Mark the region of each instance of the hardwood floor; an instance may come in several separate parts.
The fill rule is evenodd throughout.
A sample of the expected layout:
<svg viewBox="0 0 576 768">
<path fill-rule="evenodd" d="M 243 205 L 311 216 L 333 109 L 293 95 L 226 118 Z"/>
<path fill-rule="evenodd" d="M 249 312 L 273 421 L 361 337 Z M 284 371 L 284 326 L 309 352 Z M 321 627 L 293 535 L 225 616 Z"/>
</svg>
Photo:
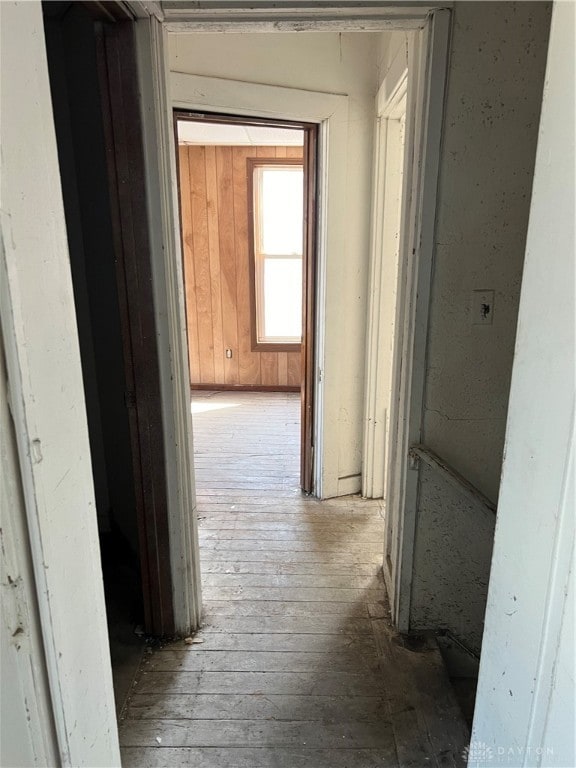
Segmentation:
<svg viewBox="0 0 576 768">
<path fill-rule="evenodd" d="M 422 637 L 405 644 L 391 629 L 381 573 L 383 529 L 381 503 L 353 497 L 322 502 L 303 496 L 298 489 L 299 449 L 299 397 L 290 393 L 195 393 L 193 412 L 205 619 L 193 645 L 178 641 L 148 655 L 120 725 L 125 768 L 192 766 L 199 768 L 387 768 L 464 765 L 461 754 L 469 738 L 434 643 Z"/>
</svg>

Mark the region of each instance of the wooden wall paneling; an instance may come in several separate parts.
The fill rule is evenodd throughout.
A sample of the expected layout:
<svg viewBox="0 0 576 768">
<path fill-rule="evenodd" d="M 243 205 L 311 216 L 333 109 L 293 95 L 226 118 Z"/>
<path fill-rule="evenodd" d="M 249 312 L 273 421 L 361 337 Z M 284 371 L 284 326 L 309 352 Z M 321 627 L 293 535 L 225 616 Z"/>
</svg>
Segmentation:
<svg viewBox="0 0 576 768">
<path fill-rule="evenodd" d="M 278 352 L 278 384 L 284 386 L 288 385 L 288 353 L 282 352 Z"/>
<path fill-rule="evenodd" d="M 214 377 L 213 382 L 225 382 L 225 351 L 223 337 L 221 275 L 219 237 L 218 183 L 215 146 L 206 146 L 205 151 L 206 177 L 206 199 L 208 230 L 208 241 L 210 270 L 212 313 L 213 354 L 214 362 Z"/>
<path fill-rule="evenodd" d="M 219 239 L 221 279 L 223 334 L 224 348 L 232 349 L 232 358 L 224 358 L 224 370 L 225 384 L 239 384 L 238 344 L 238 334 L 236 304 L 236 270 L 234 225 L 233 216 L 229 215 L 233 211 L 232 164 L 232 147 L 218 146 L 215 148 L 218 186 Z"/>
<path fill-rule="evenodd" d="M 287 382 L 288 386 L 297 387 L 301 386 L 301 353 L 287 353 L 288 361 Z"/>
<path fill-rule="evenodd" d="M 302 147 L 251 147 L 179 146 L 181 202 L 191 380 L 192 384 L 201 386 L 278 387 L 299 387 L 301 383 L 301 355 L 297 352 L 261 352 L 252 350 L 250 310 L 247 161 L 248 157 L 302 157 Z M 228 360 L 225 355 L 226 348 L 231 348 L 233 357 Z"/>
<path fill-rule="evenodd" d="M 260 353 L 261 357 L 261 384 L 267 386 L 273 386 L 278 385 L 278 353 L 270 352 Z"/>
<path fill-rule="evenodd" d="M 248 214 L 248 204 L 247 165 L 246 160 L 252 153 L 251 147 L 233 147 L 233 154 L 234 226 L 235 230 L 237 277 L 237 313 L 238 335 L 239 383 L 252 386 L 261 384 L 260 353 L 252 350 L 251 333 L 250 289 Z"/>
<path fill-rule="evenodd" d="M 205 147 L 190 147 L 189 156 L 189 170 L 190 174 L 192 227 L 196 283 L 195 287 L 198 328 L 198 337 L 200 360 L 200 382 L 207 383 L 214 381 L 214 356 L 212 326 L 212 311 L 210 269 L 206 196 L 206 178 Z"/>
<path fill-rule="evenodd" d="M 200 372 L 200 362 L 198 338 L 196 298 L 195 292 L 196 288 L 194 261 L 191 208 L 191 188 L 189 170 L 189 156 L 188 147 L 180 146 L 179 152 L 180 191 L 181 201 L 181 218 L 185 289 L 189 356 L 190 380 L 195 381 L 199 380 Z"/>
</svg>

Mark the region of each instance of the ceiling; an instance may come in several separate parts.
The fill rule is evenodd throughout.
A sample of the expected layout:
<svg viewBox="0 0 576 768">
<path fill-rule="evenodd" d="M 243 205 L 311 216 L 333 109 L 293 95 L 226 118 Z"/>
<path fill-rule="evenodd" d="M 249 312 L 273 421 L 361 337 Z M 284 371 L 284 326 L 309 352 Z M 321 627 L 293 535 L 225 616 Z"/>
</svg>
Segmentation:
<svg viewBox="0 0 576 768">
<path fill-rule="evenodd" d="M 178 120 L 178 144 L 205 145 L 242 146 L 303 146 L 304 134 L 301 129 L 276 128 L 276 127 L 219 123 L 197 122 L 186 120 Z"/>
</svg>

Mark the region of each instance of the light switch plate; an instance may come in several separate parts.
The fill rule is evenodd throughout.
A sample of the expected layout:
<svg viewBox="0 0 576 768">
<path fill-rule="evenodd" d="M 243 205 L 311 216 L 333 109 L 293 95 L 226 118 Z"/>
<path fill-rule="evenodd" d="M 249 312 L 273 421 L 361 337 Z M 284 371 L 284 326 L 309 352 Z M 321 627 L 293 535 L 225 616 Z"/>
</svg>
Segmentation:
<svg viewBox="0 0 576 768">
<path fill-rule="evenodd" d="M 487 325 L 492 324 L 493 320 L 494 306 L 494 290 L 475 290 L 472 292 L 471 311 L 471 316 L 472 324 L 477 325 Z"/>
</svg>

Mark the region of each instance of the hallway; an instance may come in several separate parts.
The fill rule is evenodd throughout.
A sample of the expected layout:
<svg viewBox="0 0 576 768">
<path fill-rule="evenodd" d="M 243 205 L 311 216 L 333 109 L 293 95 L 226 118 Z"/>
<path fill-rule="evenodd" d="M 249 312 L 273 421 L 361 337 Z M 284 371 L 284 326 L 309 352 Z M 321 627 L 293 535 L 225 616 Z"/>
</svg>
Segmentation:
<svg viewBox="0 0 576 768">
<path fill-rule="evenodd" d="M 383 522 L 381 503 L 353 497 L 322 502 L 302 496 L 298 487 L 299 455 L 299 396 L 291 393 L 195 393 L 193 412 L 205 621 L 193 645 L 178 641 L 147 656 L 120 727 L 124 767 L 196 766 L 200 768 L 350 768 L 463 765 L 461 754 L 469 738 L 435 645 L 422 637 L 406 646 L 389 628 L 381 569 Z"/>
</svg>

